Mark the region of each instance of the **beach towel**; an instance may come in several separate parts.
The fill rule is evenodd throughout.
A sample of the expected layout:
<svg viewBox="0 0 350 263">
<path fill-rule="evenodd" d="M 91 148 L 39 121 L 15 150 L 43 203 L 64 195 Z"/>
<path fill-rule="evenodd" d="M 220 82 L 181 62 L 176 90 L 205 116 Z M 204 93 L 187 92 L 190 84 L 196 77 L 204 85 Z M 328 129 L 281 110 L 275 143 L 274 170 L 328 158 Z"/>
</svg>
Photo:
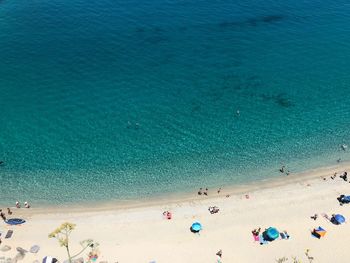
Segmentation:
<svg viewBox="0 0 350 263">
<path fill-rule="evenodd" d="M 7 251 L 11 250 L 11 247 L 7 245 L 6 245 L 2 247 L 1 246 L 0 251 L 4 252 L 8 252 Z"/>
<path fill-rule="evenodd" d="M 8 239 L 12 237 L 13 231 L 14 230 L 8 230 L 6 235 L 5 238 L 6 239 Z"/>
<path fill-rule="evenodd" d="M 28 252 L 28 251 L 20 247 L 17 247 L 16 249 L 19 253 L 24 254 Z"/>
<path fill-rule="evenodd" d="M 40 249 L 41 248 L 37 245 L 33 245 L 30 249 L 29 252 L 32 253 L 37 253 Z"/>
<path fill-rule="evenodd" d="M 259 241 L 259 236 L 257 235 L 253 235 L 254 242 L 255 241 Z"/>
<path fill-rule="evenodd" d="M 266 244 L 268 244 L 268 241 L 265 240 L 262 235 L 259 235 L 259 241 L 261 245 Z"/>
<path fill-rule="evenodd" d="M 290 238 L 289 234 L 285 231 L 284 232 L 280 232 L 280 235 L 282 239 L 289 239 Z"/>
</svg>

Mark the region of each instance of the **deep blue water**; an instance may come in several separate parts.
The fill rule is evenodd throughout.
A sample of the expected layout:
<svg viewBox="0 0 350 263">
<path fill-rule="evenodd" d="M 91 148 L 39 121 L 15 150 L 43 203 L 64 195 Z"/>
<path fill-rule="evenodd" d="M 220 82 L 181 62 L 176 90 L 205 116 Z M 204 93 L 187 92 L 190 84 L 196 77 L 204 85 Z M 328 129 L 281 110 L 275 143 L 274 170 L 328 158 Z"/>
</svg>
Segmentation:
<svg viewBox="0 0 350 263">
<path fill-rule="evenodd" d="M 349 154 L 341 150 L 339 145 L 350 142 L 350 5 L 348 1 L 316 0 L 312 1 L 204 0 L 141 1 L 117 0 L 81 1 L 3 0 L 0 4 L 0 159 L 6 163 L 0 168 L 1 188 L 0 195 L 1 203 L 29 200 L 35 203 L 62 203 L 74 201 L 142 198 L 170 192 L 192 191 L 199 187 L 227 185 L 276 176 L 282 163 L 295 172 L 323 165 L 334 164 L 337 158 L 349 159 Z"/>
</svg>

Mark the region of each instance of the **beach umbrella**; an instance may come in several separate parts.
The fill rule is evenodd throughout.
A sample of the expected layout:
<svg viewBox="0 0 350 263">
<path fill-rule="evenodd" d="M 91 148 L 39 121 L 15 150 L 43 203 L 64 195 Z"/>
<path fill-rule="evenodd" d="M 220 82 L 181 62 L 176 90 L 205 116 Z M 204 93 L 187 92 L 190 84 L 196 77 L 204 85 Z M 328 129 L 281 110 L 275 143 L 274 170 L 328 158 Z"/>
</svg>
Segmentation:
<svg viewBox="0 0 350 263">
<path fill-rule="evenodd" d="M 265 235 L 267 240 L 272 240 L 270 241 L 277 239 L 279 236 L 279 232 L 276 228 L 272 227 L 269 227 L 264 233 L 264 237 Z"/>
<path fill-rule="evenodd" d="M 7 224 L 12 225 L 19 225 L 25 223 L 26 221 L 22 219 L 18 218 L 10 218 L 12 219 L 8 219 L 6 222 Z"/>
<path fill-rule="evenodd" d="M 50 256 L 47 256 L 43 258 L 43 262 L 41 263 L 55 263 L 59 261 L 57 259 Z"/>
<path fill-rule="evenodd" d="M 344 202 L 349 203 L 350 201 L 350 196 L 344 196 L 342 199 Z"/>
<path fill-rule="evenodd" d="M 194 232 L 198 232 L 202 230 L 202 227 L 200 223 L 198 222 L 194 222 L 191 227 L 191 231 Z"/>
<path fill-rule="evenodd" d="M 333 216 L 335 223 L 336 221 L 338 225 L 339 224 L 345 223 L 345 218 L 344 216 L 340 214 L 337 214 Z"/>
</svg>

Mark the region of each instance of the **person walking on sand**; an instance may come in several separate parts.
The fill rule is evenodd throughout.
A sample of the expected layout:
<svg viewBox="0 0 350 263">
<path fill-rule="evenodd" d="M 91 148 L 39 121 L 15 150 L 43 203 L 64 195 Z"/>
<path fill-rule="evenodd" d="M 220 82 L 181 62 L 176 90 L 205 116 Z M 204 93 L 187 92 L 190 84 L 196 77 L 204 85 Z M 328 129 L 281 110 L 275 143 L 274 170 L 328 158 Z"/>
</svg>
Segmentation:
<svg viewBox="0 0 350 263">
<path fill-rule="evenodd" d="M 336 171 L 333 175 L 332 177 L 331 175 L 331 179 L 334 180 L 336 178 L 337 174 L 337 173 Z"/>
</svg>

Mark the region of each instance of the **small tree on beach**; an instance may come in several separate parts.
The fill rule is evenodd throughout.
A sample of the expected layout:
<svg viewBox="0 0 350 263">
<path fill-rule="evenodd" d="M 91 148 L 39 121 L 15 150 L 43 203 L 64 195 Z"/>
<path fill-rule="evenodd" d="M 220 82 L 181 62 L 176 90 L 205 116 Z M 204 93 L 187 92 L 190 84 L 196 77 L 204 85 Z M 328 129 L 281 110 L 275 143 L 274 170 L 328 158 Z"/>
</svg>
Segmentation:
<svg viewBox="0 0 350 263">
<path fill-rule="evenodd" d="M 309 262 L 312 263 L 314 259 L 314 257 L 310 255 L 310 249 L 306 249 L 305 254 L 307 257 Z"/>
<path fill-rule="evenodd" d="M 68 262 L 71 263 L 74 258 L 82 254 L 86 249 L 90 248 L 91 250 L 92 251 L 97 250 L 96 249 L 99 244 L 95 242 L 91 239 L 88 239 L 80 242 L 82 249 L 76 254 L 72 256 L 71 253 L 69 246 L 69 237 L 71 233 L 75 228 L 76 225 L 68 222 L 65 222 L 51 233 L 49 234 L 49 238 L 55 238 L 58 240 L 59 244 L 61 247 L 65 247 L 67 252 L 68 258 Z"/>
<path fill-rule="evenodd" d="M 284 257 L 276 259 L 276 262 L 279 263 L 283 263 L 288 261 L 288 258 L 287 257 Z M 295 257 L 293 255 L 292 257 L 293 263 L 301 263 L 301 261 Z"/>
<path fill-rule="evenodd" d="M 293 263 L 300 263 L 302 262 L 298 259 L 296 258 L 298 257 L 292 257 L 293 261 Z"/>
<path fill-rule="evenodd" d="M 276 259 L 276 262 L 278 263 L 282 263 L 288 261 L 288 258 L 287 257 L 284 257 Z"/>
</svg>

